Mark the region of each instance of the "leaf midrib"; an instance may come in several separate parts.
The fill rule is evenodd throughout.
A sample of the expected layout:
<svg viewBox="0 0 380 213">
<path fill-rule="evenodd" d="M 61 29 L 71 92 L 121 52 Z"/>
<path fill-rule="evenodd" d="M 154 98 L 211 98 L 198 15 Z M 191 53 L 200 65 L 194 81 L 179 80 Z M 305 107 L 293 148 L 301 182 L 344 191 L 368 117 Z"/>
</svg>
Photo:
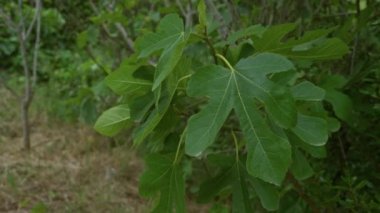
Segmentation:
<svg viewBox="0 0 380 213">
<path fill-rule="evenodd" d="M 276 105 L 276 106 L 280 106 L 279 105 L 277 101 L 271 94 L 271 93 L 266 90 L 258 84 L 250 79 L 244 75 L 237 71 L 236 72 L 236 73 L 249 82 L 253 84 L 267 94 L 272 100 Z M 282 113 L 282 114 L 286 116 L 288 120 L 292 120 L 292 119 L 289 115 L 288 117 L 288 113 L 281 108 L 283 107 L 278 107 L 278 108 Z"/>
<path fill-rule="evenodd" d="M 213 118 L 211 125 L 209 127 L 200 138 L 200 139 L 204 138 L 204 136 L 208 134 L 210 131 L 212 127 L 215 124 L 217 116 L 226 97 L 226 95 L 228 92 L 230 85 L 232 77 L 232 75 L 231 75 L 228 81 L 227 86 L 222 97 L 222 100 L 221 100 L 214 117 Z"/>
<path fill-rule="evenodd" d="M 260 138 L 261 137 L 258 137 L 255 127 L 253 123 L 250 118 L 250 117 L 246 108 L 242 97 L 240 91 L 237 80 L 236 79 L 234 72 L 240 73 L 236 71 L 235 70 L 232 74 L 234 77 L 237 93 L 239 97 L 241 105 L 242 105 L 243 109 L 248 121 L 250 126 L 253 131 L 255 137 L 257 141 L 256 148 L 257 150 L 257 146 L 259 146 L 263 149 L 261 150 L 265 150 L 262 145 L 263 143 Z M 268 162 L 272 162 L 271 161 L 269 158 L 269 157 L 265 151 L 263 152 Z M 271 167 L 267 169 L 270 169 L 273 174 L 274 174 L 273 167 Z"/>
<path fill-rule="evenodd" d="M 119 120 L 111 122 L 112 123 L 108 123 L 104 125 L 101 125 L 101 127 L 107 127 L 115 124 L 118 123 L 128 120 L 130 117 L 131 116 L 125 116 L 127 117 L 122 116 L 118 117 L 118 116 L 114 116 L 117 118 L 115 119 L 119 118 Z M 130 112 L 129 111 L 128 109 L 120 109 L 126 111 Z"/>
<path fill-rule="evenodd" d="M 153 84 L 152 83 L 144 82 L 133 81 L 121 80 L 111 80 L 111 82 L 127 83 L 130 84 L 149 86 Z"/>
</svg>

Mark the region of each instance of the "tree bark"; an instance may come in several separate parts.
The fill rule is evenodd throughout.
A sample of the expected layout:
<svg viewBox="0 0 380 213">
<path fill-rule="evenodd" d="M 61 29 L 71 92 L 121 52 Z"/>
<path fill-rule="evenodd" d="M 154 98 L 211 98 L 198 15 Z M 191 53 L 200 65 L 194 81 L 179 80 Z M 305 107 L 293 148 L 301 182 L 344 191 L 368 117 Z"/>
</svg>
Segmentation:
<svg viewBox="0 0 380 213">
<path fill-rule="evenodd" d="M 20 98 L 21 106 L 21 118 L 23 133 L 23 141 L 24 149 L 28 151 L 31 148 L 30 137 L 29 108 L 33 99 L 33 89 L 35 85 L 37 78 L 38 54 L 40 38 L 41 12 L 41 0 L 35 0 L 35 17 L 32 22 L 29 28 L 27 33 L 25 29 L 24 19 L 22 9 L 23 0 L 18 0 L 18 11 L 20 20 L 18 26 L 18 32 L 19 48 L 22 60 L 22 65 L 23 67 L 25 80 L 24 85 L 24 92 L 23 97 Z M 33 56 L 32 73 L 28 63 L 28 54 L 26 44 L 29 34 L 34 25 L 34 22 L 36 22 L 36 36 L 35 40 Z"/>
</svg>

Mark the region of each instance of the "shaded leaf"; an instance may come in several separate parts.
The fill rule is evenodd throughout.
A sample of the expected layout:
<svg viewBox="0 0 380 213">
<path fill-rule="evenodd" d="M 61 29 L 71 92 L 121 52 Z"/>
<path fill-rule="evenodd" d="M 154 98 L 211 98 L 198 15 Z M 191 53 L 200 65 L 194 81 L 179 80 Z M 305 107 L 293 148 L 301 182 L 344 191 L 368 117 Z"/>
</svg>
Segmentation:
<svg viewBox="0 0 380 213">
<path fill-rule="evenodd" d="M 290 58 L 312 60 L 325 60 L 341 58 L 344 54 L 348 53 L 349 50 L 346 44 L 338 38 L 325 38 L 333 29 L 323 29 L 305 32 L 303 36 L 297 39 L 293 38 L 283 41 L 286 36 L 296 28 L 295 24 L 289 23 L 291 24 L 285 24 L 273 26 L 268 28 L 261 37 L 254 36 L 253 39 L 255 49 L 260 52 L 271 52 L 284 55 Z"/>
<path fill-rule="evenodd" d="M 343 76 L 339 75 L 334 75 L 326 77 L 323 81 L 321 85 L 326 91 L 326 95 L 325 100 L 330 103 L 333 107 L 335 114 L 338 118 L 349 123 L 350 122 L 352 121 L 352 117 L 353 107 L 352 100 L 345 94 L 338 89 L 340 89 L 344 87 L 347 82 L 347 81 Z"/>
<path fill-rule="evenodd" d="M 299 147 L 305 151 L 312 156 L 316 158 L 325 158 L 327 154 L 326 155 L 326 150 L 325 146 L 314 146 L 307 143 L 302 140 L 293 133 L 289 132 L 288 131 L 287 136 L 292 145 L 295 146 Z"/>
<path fill-rule="evenodd" d="M 312 101 L 319 101 L 323 100 L 325 96 L 325 92 L 323 89 L 316 86 L 312 83 L 308 81 L 304 81 L 292 87 L 292 93 L 293 97 L 297 100 Z"/>
<path fill-rule="evenodd" d="M 158 101 L 153 110 L 144 122 L 144 123 L 139 126 L 134 130 L 133 134 L 134 144 L 137 145 L 141 143 L 156 127 L 159 123 L 167 111 L 174 96 L 179 83 L 190 71 L 189 70 L 191 66 L 190 61 L 184 58 L 177 66 L 174 71 L 170 74 L 162 87 L 162 91 L 158 98 Z"/>
<path fill-rule="evenodd" d="M 199 202 L 204 203 L 210 202 L 213 198 L 217 196 L 225 189 L 231 189 L 232 199 L 232 212 L 252 212 L 252 203 L 249 196 L 248 191 L 248 187 L 246 175 L 246 171 L 244 166 L 240 161 L 232 164 L 232 166 L 223 170 L 217 175 L 207 180 L 201 184 L 198 199 Z"/>
<path fill-rule="evenodd" d="M 227 45 L 232 45 L 234 44 L 238 41 L 243 39 L 247 39 L 252 36 L 254 35 L 260 37 L 262 37 L 261 36 L 265 30 L 265 29 L 263 26 L 259 25 L 253 25 L 238 31 L 234 32 L 231 33 L 228 37 L 226 41 L 219 42 L 214 45 L 217 47 Z"/>
<path fill-rule="evenodd" d="M 174 155 L 167 155 L 151 154 L 145 160 L 147 167 L 146 171 L 143 174 L 140 179 L 139 186 L 139 191 L 142 196 L 149 197 L 157 195 L 159 192 L 159 198 L 158 203 L 155 207 L 152 212 L 176 212 L 178 213 L 185 212 L 185 183 L 184 179 L 183 174 L 179 165 L 173 163 L 174 159 Z"/>
<path fill-rule="evenodd" d="M 353 106 L 352 101 L 348 96 L 343 93 L 336 90 L 327 90 L 327 92 L 325 100 L 329 102 L 332 106 L 336 116 L 342 120 L 348 122 L 352 121 L 352 112 Z"/>
<path fill-rule="evenodd" d="M 290 168 L 291 171 L 295 178 L 299 180 L 304 180 L 312 176 L 314 172 L 305 156 L 297 149 L 294 149 L 293 152 L 293 162 Z"/>
<path fill-rule="evenodd" d="M 280 195 L 278 191 L 275 187 L 275 186 L 255 178 L 250 179 L 256 193 L 259 197 L 261 203 L 264 208 L 270 211 L 273 211 L 278 209 L 279 207 Z"/>
<path fill-rule="evenodd" d="M 325 144 L 327 142 L 328 138 L 327 124 L 325 120 L 317 117 L 309 116 L 299 113 L 298 116 L 298 120 L 297 124 L 292 130 L 297 136 L 307 143 L 314 146 L 321 146 Z"/>
<path fill-rule="evenodd" d="M 235 165 L 231 167 L 226 169 L 225 169 L 217 175 L 216 176 L 206 180 L 200 185 L 200 189 L 198 193 L 197 201 L 201 203 L 208 203 L 222 191 L 227 188 L 230 188 L 232 183 L 235 179 L 236 178 L 234 172 L 235 172 L 234 167 Z"/>
<path fill-rule="evenodd" d="M 278 209 L 279 201 L 279 194 L 277 189 L 272 185 L 255 178 L 249 176 L 243 162 L 239 160 L 238 162 L 234 162 L 231 167 L 223 169 L 218 175 L 207 180 L 201 184 L 199 194 L 198 201 L 203 202 L 209 202 L 215 197 L 219 195 L 225 189 L 230 189 L 232 196 L 232 212 L 253 212 L 252 202 L 249 194 L 248 189 L 252 185 L 260 199 L 261 203 L 265 209 L 270 210 L 274 210 Z"/>
</svg>

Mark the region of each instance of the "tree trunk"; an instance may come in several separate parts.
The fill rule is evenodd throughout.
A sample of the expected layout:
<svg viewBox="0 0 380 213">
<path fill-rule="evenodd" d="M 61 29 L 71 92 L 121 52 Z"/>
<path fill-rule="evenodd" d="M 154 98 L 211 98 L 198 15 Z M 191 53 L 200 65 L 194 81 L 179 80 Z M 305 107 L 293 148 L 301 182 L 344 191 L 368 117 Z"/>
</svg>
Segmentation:
<svg viewBox="0 0 380 213">
<path fill-rule="evenodd" d="M 29 111 L 30 101 L 26 100 L 24 101 L 22 101 L 21 108 L 21 114 L 23 133 L 23 139 L 24 149 L 28 151 L 29 151 L 31 146 L 30 143 L 30 134 L 29 115 Z"/>
</svg>

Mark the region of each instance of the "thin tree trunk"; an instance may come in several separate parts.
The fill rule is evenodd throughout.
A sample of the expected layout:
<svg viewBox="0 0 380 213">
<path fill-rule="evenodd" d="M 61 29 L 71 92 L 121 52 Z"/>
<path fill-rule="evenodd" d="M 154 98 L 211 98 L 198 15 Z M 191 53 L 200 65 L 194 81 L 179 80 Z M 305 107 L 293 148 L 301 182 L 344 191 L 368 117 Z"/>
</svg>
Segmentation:
<svg viewBox="0 0 380 213">
<path fill-rule="evenodd" d="M 27 150 L 31 149 L 30 148 L 30 128 L 29 124 L 28 113 L 31 97 L 30 71 L 28 66 L 27 57 L 27 53 L 25 43 L 26 39 L 22 8 L 22 0 L 18 0 L 18 9 L 20 21 L 19 20 L 18 33 L 19 44 L 20 46 L 20 51 L 24 73 L 24 94 L 20 101 L 21 101 L 21 119 L 23 131 L 23 138 L 24 148 Z"/>
<path fill-rule="evenodd" d="M 27 60 L 27 55 L 24 41 L 24 36 L 21 30 L 19 34 L 20 48 L 20 52 L 22 57 L 24 73 L 25 80 L 24 85 L 24 94 L 20 101 L 21 101 L 21 118 L 23 130 L 23 140 L 24 148 L 27 150 L 31 149 L 30 148 L 30 135 L 29 114 L 29 110 L 30 104 L 32 100 L 32 95 L 31 80 L 30 71 L 28 67 Z"/>
<path fill-rule="evenodd" d="M 23 0 L 18 0 L 18 10 L 20 19 L 18 29 L 18 36 L 20 48 L 19 47 L 22 60 L 22 65 L 23 67 L 25 80 L 24 85 L 24 96 L 20 99 L 21 105 L 21 118 L 23 133 L 23 144 L 25 150 L 30 150 L 31 147 L 30 138 L 29 110 L 33 97 L 33 87 L 35 87 L 36 79 L 37 77 L 38 55 L 40 36 L 41 0 L 35 0 L 35 17 L 32 22 L 31 26 L 28 29 L 28 34 L 25 30 L 24 19 L 22 9 Z M 26 44 L 29 34 L 34 25 L 35 20 L 37 23 L 36 32 L 36 36 L 34 48 L 32 70 L 33 74 L 29 68 L 27 57 L 28 56 Z"/>
<path fill-rule="evenodd" d="M 21 109 L 22 120 L 23 134 L 23 139 L 24 149 L 28 151 L 29 151 L 31 147 L 30 138 L 30 131 L 29 114 L 29 108 L 30 104 L 23 102 Z"/>
</svg>

